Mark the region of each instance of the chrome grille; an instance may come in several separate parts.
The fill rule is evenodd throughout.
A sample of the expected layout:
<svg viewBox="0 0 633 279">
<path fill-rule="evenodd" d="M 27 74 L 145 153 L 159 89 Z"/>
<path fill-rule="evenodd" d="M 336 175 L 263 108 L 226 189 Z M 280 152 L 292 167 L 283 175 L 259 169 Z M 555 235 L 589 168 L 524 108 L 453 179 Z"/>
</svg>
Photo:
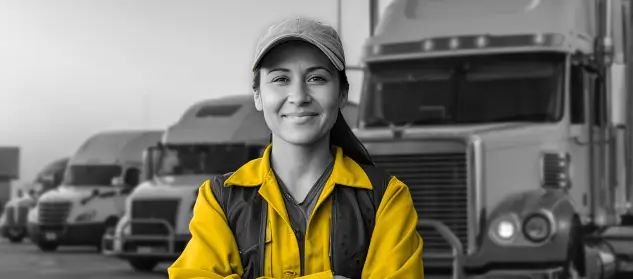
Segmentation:
<svg viewBox="0 0 633 279">
<path fill-rule="evenodd" d="M 38 208 L 39 206 L 39 222 L 44 225 L 56 225 L 65 224 L 71 209 L 71 202 L 40 202 Z"/>
<path fill-rule="evenodd" d="M 14 225 L 15 223 L 15 207 L 11 207 L 6 207 L 5 209 L 6 225 Z"/>
<path fill-rule="evenodd" d="M 402 155 L 371 155 L 377 166 L 386 170 L 408 185 L 419 219 L 432 219 L 440 221 L 447 225 L 456 235 L 460 240 L 464 248 L 468 247 L 468 182 L 467 155 L 463 152 L 457 153 L 445 153 Z M 425 252 L 432 251 L 444 252 L 451 249 L 449 244 L 434 229 L 424 229 L 418 230 L 423 238 Z"/>
<path fill-rule="evenodd" d="M 138 200 L 132 202 L 132 212 L 131 210 L 132 219 L 161 219 L 166 221 L 175 229 L 176 214 L 177 214 L 179 204 L 179 200 Z M 134 235 L 167 235 L 168 231 L 163 224 L 151 224 L 131 223 L 131 233 Z"/>
</svg>

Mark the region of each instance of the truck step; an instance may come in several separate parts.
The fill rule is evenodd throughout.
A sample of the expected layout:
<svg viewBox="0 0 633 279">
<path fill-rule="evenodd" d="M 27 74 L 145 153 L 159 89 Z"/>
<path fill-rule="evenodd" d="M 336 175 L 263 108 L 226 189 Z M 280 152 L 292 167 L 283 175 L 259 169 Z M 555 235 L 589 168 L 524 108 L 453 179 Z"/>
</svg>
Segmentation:
<svg viewBox="0 0 633 279">
<path fill-rule="evenodd" d="M 616 227 L 611 227 L 609 228 L 601 234 L 602 238 L 609 244 L 614 251 L 616 255 L 620 257 L 633 258 L 633 227 L 625 226 L 620 226 Z"/>
</svg>

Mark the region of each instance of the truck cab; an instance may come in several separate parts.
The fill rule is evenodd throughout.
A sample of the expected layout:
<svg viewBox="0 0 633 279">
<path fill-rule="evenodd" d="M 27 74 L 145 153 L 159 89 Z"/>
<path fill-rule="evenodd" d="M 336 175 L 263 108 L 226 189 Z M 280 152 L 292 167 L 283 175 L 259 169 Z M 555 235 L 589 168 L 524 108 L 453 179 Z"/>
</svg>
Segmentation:
<svg viewBox="0 0 633 279">
<path fill-rule="evenodd" d="M 104 254 L 127 260 L 134 269 L 144 271 L 152 270 L 159 262 L 176 260 L 190 239 L 189 225 L 200 185 L 215 175 L 220 175 L 234 171 L 249 161 L 260 157 L 269 142 L 271 133 L 266 124 L 262 113 L 256 110 L 252 95 L 240 95 L 200 101 L 186 110 L 181 119 L 167 129 L 160 145 L 149 148 L 145 154 L 145 180 L 132 193 L 126 201 L 125 214 L 118 223 L 116 230 L 104 238 Z"/>
<path fill-rule="evenodd" d="M 68 245 L 95 246 L 100 249 L 102 236 L 108 227 L 114 227 L 123 213 L 125 198 L 138 183 L 142 166 L 142 155 L 144 150 L 160 141 L 163 131 L 105 131 L 88 138 L 73 155 L 68 162 L 61 185 L 44 193 L 39 197 L 35 206 L 28 214 L 28 228 L 31 239 L 43 251 L 55 251 L 59 245 Z"/>
<path fill-rule="evenodd" d="M 41 171 L 39 172 L 28 190 L 24 187 L 19 190 L 17 197 L 8 201 L 5 206 L 5 209 L 0 217 L 0 236 L 8 238 L 10 242 L 17 243 L 22 241 L 27 235 L 27 220 L 28 212 L 35 204 L 41 193 L 56 187 L 60 185 L 63 178 L 63 174 L 70 158 L 61 158 L 50 163 Z"/>
<path fill-rule="evenodd" d="M 418 229 L 424 241 L 425 277 L 481 278 L 607 278 L 616 271 L 615 259 L 631 258 L 631 231 L 627 240 L 620 237 L 616 246 L 604 232 L 625 226 L 623 219 L 630 215 L 631 163 L 624 155 L 631 146 L 631 88 L 630 55 L 632 47 L 630 0 L 394 0 L 381 14 L 374 34 L 367 40 L 364 58 L 365 79 L 361 96 L 358 136 L 365 144 L 375 163 L 408 184 L 420 221 Z"/>
</svg>

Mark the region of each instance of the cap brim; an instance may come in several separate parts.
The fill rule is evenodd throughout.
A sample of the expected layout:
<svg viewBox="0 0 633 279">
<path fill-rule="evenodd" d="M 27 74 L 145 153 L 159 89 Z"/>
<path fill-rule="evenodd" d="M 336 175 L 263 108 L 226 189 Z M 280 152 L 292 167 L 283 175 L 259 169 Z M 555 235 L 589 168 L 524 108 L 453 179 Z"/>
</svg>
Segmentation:
<svg viewBox="0 0 633 279">
<path fill-rule="evenodd" d="M 345 69 L 345 66 L 339 58 L 328 48 L 322 44 L 318 41 L 310 37 L 299 34 L 287 34 L 275 38 L 265 45 L 257 55 L 252 65 L 252 71 L 255 71 L 258 67 L 263 57 L 272 49 L 282 43 L 295 40 L 307 42 L 315 46 L 321 50 L 328 58 L 333 64 L 337 70 L 342 71 Z"/>
</svg>

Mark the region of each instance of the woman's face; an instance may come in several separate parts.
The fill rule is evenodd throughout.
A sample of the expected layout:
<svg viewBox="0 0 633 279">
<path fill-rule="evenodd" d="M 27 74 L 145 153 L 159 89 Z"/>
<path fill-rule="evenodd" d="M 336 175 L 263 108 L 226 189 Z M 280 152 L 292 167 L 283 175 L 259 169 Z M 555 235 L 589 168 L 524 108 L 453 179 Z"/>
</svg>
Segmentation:
<svg viewBox="0 0 633 279">
<path fill-rule="evenodd" d="M 347 100 L 347 93 L 340 90 L 338 71 L 323 52 L 313 45 L 300 41 L 292 41 L 280 45 L 270 51 L 261 62 L 259 90 L 255 94 L 255 103 L 258 110 L 263 111 L 266 123 L 275 136 L 289 143 L 297 145 L 310 145 L 314 143 L 328 135 L 336 120 L 339 108 L 342 108 Z"/>
</svg>

